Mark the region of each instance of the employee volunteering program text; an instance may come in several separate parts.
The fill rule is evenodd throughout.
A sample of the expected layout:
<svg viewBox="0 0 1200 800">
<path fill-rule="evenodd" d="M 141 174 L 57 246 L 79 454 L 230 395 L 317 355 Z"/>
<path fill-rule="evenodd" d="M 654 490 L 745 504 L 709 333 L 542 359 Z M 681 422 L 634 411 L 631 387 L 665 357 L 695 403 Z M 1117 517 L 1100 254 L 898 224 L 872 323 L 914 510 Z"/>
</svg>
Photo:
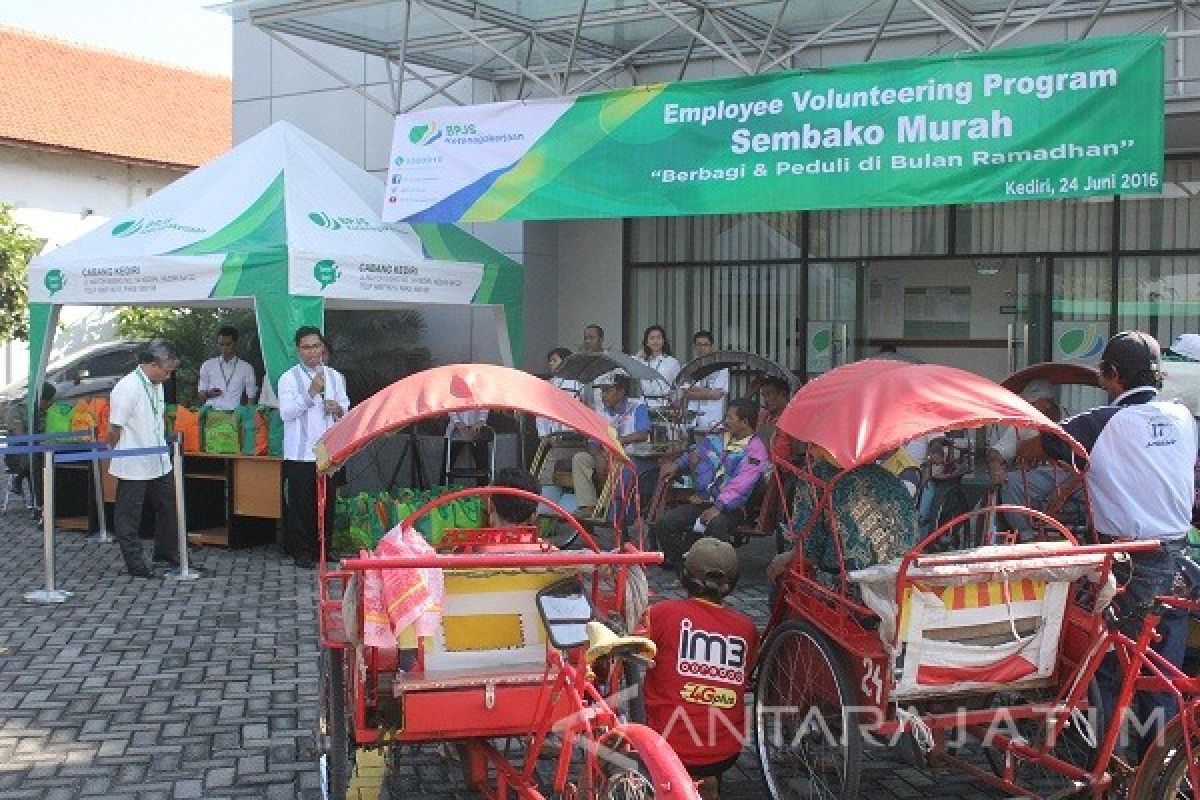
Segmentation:
<svg viewBox="0 0 1200 800">
<path fill-rule="evenodd" d="M 815 92 L 808 90 L 790 92 L 792 104 L 797 113 L 933 102 L 949 102 L 966 106 L 974 101 L 975 85 L 972 81 L 939 82 L 931 79 L 923 83 L 898 87 L 872 87 L 864 90 Z M 876 124 L 865 125 L 846 120 L 836 127 L 820 127 L 805 123 L 800 129 L 756 134 L 745 128 L 739 128 L 731 133 L 730 148 L 734 154 L 881 144 L 885 136 L 883 128 Z M 993 73 L 984 74 L 981 85 L 984 98 L 1023 95 L 1047 101 L 1062 92 L 1073 92 L 1115 87 L 1119 81 L 1116 68 L 1011 77 Z M 914 142 L 1005 138 L 1012 137 L 1012 119 L 993 109 L 987 116 L 931 120 L 923 114 L 897 116 L 897 141 Z M 667 125 L 696 123 L 702 127 L 722 120 L 744 124 L 753 119 L 784 114 L 784 99 L 776 98 L 727 103 L 723 98 L 713 105 L 690 106 L 668 103 L 663 106 L 663 122 Z"/>
</svg>

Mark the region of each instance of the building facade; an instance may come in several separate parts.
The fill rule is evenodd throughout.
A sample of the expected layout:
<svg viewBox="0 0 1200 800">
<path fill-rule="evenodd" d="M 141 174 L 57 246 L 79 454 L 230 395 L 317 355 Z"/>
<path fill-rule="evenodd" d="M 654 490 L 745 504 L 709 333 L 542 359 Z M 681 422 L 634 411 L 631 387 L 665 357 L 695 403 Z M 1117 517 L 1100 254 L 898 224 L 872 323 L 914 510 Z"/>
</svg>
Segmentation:
<svg viewBox="0 0 1200 800">
<path fill-rule="evenodd" d="M 1084 0 L 1054 3 L 971 2 L 871 3 L 835 15 L 822 5 L 731 0 L 706 4 L 628 2 L 594 12 L 585 4 L 526 4 L 520 17 L 504 2 L 477 3 L 473 15 L 456 15 L 456 3 L 325 3 L 318 14 L 295 2 L 255 2 L 235 11 L 234 130 L 238 141 L 282 117 L 298 124 L 374 173 L 386 173 L 394 111 L 586 91 L 662 81 L 705 79 L 772 69 L 798 69 L 1154 31 L 1166 32 L 1166 182 L 1162 195 L 982 205 L 584 221 L 477 224 L 471 231 L 526 264 L 527 327 L 525 365 L 538 368 L 545 350 L 557 345 L 578 346 L 585 323 L 603 324 L 610 344 L 633 350 L 647 324 L 663 324 L 680 352 L 695 329 L 712 330 L 720 346 L 753 350 L 808 376 L 889 345 L 922 360 L 963 366 L 997 379 L 1028 362 L 1087 356 L 1097 338 L 1124 327 L 1141 326 L 1165 340 L 1200 327 L 1200 222 L 1200 13 L 1184 2 Z"/>
<path fill-rule="evenodd" d="M 230 147 L 230 80 L 154 63 L 0 27 L 0 74 L 5 75 L 0 106 L 0 203 L 13 207 L 13 216 L 48 250 L 86 233 Z M 81 307 L 63 310 L 62 327 L 55 339 L 54 356 L 113 335 L 112 311 Z M 0 342 L 0 386 L 25 378 L 29 367 L 25 342 Z"/>
</svg>

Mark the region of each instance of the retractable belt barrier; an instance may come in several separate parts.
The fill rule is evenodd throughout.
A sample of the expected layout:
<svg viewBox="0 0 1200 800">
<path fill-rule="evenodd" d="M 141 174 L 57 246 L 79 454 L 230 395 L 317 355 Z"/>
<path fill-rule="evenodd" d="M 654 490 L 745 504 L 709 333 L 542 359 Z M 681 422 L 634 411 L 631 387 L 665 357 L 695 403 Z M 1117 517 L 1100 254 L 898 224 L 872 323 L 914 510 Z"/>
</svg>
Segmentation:
<svg viewBox="0 0 1200 800">
<path fill-rule="evenodd" d="M 109 449 L 107 444 L 95 441 L 51 446 L 45 451 L 52 455 L 45 459 L 43 478 L 43 533 L 45 589 L 24 594 L 26 601 L 34 603 L 62 603 L 71 596 L 71 592 L 57 588 L 55 584 L 54 521 L 54 464 L 96 462 L 110 459 L 151 455 L 170 455 L 172 459 L 176 504 L 178 547 L 180 566 L 178 570 L 166 573 L 169 578 L 184 581 L 197 579 L 199 574 L 189 569 L 186 535 L 186 513 L 183 486 L 182 450 L 178 437 L 172 444 L 155 447 L 120 450 Z M 103 501 L 99 469 L 93 469 L 102 533 L 104 524 Z"/>
<path fill-rule="evenodd" d="M 34 470 L 33 455 L 51 453 L 56 455 L 84 451 L 104 450 L 109 447 L 108 443 L 97 440 L 96 432 L 94 428 L 86 430 L 32 434 L 21 434 L 0 436 L 0 457 L 11 455 L 28 455 L 30 459 L 30 475 Z M 92 469 L 93 491 L 98 515 L 98 530 L 93 532 L 93 540 L 102 543 L 112 542 L 106 527 L 106 520 L 103 511 L 104 506 L 102 480 L 98 469 Z"/>
</svg>

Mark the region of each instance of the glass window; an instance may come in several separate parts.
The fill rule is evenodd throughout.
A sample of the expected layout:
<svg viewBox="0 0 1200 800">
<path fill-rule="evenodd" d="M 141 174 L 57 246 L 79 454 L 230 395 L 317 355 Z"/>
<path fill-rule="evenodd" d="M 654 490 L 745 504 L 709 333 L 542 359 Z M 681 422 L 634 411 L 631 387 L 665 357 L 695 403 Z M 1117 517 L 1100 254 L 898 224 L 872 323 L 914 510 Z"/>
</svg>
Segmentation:
<svg viewBox="0 0 1200 800">
<path fill-rule="evenodd" d="M 1166 163 L 1162 194 L 1125 196 L 1121 203 L 1121 248 L 1126 250 L 1193 249 L 1200 248 L 1200 160 L 1173 160 Z"/>
<path fill-rule="evenodd" d="M 648 218 L 632 220 L 631 260 L 634 264 L 799 259 L 802 254 L 802 214 L 798 212 L 780 213 L 718 215 L 672 218 Z"/>
<path fill-rule="evenodd" d="M 704 329 L 713 331 L 718 349 L 744 350 L 762 355 L 790 368 L 797 368 L 800 358 L 798 349 L 803 343 L 802 333 L 797 333 L 795 326 L 800 323 L 801 267 L 797 264 L 773 264 L 679 268 L 634 268 L 630 273 L 632 302 L 626 342 L 639 342 L 642 331 L 649 325 L 659 324 L 666 328 L 677 357 L 685 364 L 690 358 L 690 336 L 697 330 Z"/>
<path fill-rule="evenodd" d="M 693 217 L 656 217 L 634 219 L 630 221 L 630 260 L 634 263 L 674 263 L 694 260 L 692 250 L 690 237 Z"/>
<path fill-rule="evenodd" d="M 1165 348 L 1181 333 L 1196 332 L 1200 327 L 1200 255 L 1181 256 L 1153 256 L 1123 258 L 1120 263 L 1119 279 L 1118 328 L 1142 330 L 1153 334 Z"/>
<path fill-rule="evenodd" d="M 825 258 L 857 258 L 875 256 L 937 255 L 946 253 L 946 207 L 920 207 L 891 209 L 855 209 L 832 211 L 816 211 L 811 214 L 812 226 L 811 250 L 814 257 Z"/>
<path fill-rule="evenodd" d="M 959 206 L 955 210 L 955 252 L 962 254 L 975 254 L 1039 252 L 1103 251 L 1111 248 L 1112 204 L 1108 197 L 1083 200 L 1063 200 L 999 203 Z"/>
<path fill-rule="evenodd" d="M 1111 284 L 1111 262 L 1109 258 L 1092 257 L 1088 258 L 1057 258 L 1053 260 L 1052 301 L 1052 335 L 1051 360 L 1082 362 L 1095 365 L 1109 335 Z M 1105 402 L 1105 394 L 1095 387 L 1062 386 L 1058 399 L 1065 415 L 1074 414 Z"/>
</svg>

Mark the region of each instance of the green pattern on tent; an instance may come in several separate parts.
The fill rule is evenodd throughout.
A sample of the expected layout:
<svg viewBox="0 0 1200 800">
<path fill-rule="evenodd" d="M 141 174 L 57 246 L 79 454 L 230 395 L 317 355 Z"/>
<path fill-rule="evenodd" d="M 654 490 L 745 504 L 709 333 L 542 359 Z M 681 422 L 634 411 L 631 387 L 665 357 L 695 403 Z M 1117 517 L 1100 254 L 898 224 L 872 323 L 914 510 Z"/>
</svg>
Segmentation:
<svg viewBox="0 0 1200 800">
<path fill-rule="evenodd" d="M 285 255 L 286 229 L 284 197 L 286 186 L 282 170 L 258 198 L 244 211 L 219 230 L 205 238 L 170 252 L 176 255 L 204 255 L 234 252 L 260 253 L 276 249 Z"/>
<path fill-rule="evenodd" d="M 302 325 L 313 325 L 323 328 L 323 302 L 320 298 L 289 297 L 287 281 L 288 260 L 285 197 L 285 177 L 282 170 L 249 207 L 226 225 L 206 238 L 173 251 L 176 255 L 204 255 L 225 253 L 221 275 L 210 296 L 215 298 L 230 297 L 251 297 L 256 299 L 256 310 L 265 365 L 272 384 L 296 362 L 292 342 L 295 330 Z"/>
</svg>

